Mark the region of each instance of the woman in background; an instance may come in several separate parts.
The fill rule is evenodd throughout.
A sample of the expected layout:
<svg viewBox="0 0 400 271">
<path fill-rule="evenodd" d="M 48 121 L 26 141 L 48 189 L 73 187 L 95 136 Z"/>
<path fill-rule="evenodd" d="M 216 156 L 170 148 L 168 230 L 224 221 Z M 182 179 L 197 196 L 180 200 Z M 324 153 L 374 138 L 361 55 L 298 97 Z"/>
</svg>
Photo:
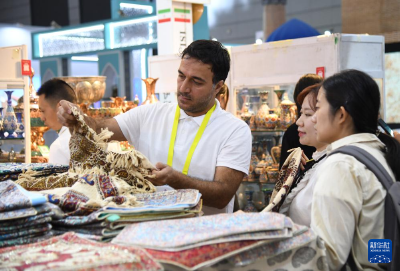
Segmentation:
<svg viewBox="0 0 400 271">
<path fill-rule="evenodd" d="M 298 128 L 297 124 L 293 123 L 285 132 L 282 139 L 282 145 L 280 162 L 279 169 L 281 169 L 283 164 L 289 155 L 288 150 L 293 149 L 291 148 L 301 147 L 307 157 L 311 157 L 315 149 L 314 147 L 303 145 L 299 142 Z M 298 116 L 300 116 L 301 108 L 301 104 L 298 103 L 297 98 L 300 92 L 307 87 L 311 86 L 315 84 L 321 83 L 323 79 L 319 76 L 315 74 L 304 74 L 298 81 L 295 87 L 293 97 L 297 107 Z"/>
<path fill-rule="evenodd" d="M 382 165 L 393 179 L 400 179 L 400 144 L 393 138 L 382 133 L 377 133 L 377 123 L 380 105 L 380 94 L 378 85 L 371 77 L 361 71 L 353 70 L 347 70 L 336 74 L 324 80 L 318 94 L 317 103 L 317 111 L 313 118 L 317 132 L 317 140 L 324 143 L 329 144 L 327 148 L 328 157 L 318 168 L 315 173 L 315 186 L 312 200 L 311 215 L 311 227 L 325 242 L 330 270 L 339 270 L 346 262 L 349 256 L 354 260 L 356 267 L 360 270 L 368 269 L 381 270 L 379 266 L 368 261 L 368 240 L 373 239 L 384 239 L 384 206 L 386 191 L 376 176 L 361 163 L 352 156 L 339 153 L 329 156 L 329 152 L 346 145 L 354 145 L 363 149 L 374 156 Z"/>
<path fill-rule="evenodd" d="M 301 105 L 301 109 L 299 117 L 296 123 L 298 130 L 298 135 L 300 143 L 305 146 L 315 147 L 316 151 L 312 155 L 312 159 L 306 162 L 305 158 L 302 163 L 305 163 L 305 168 L 298 173 L 282 205 L 279 210 L 279 212 L 287 215 L 296 223 L 310 227 L 311 221 L 311 209 L 312 199 L 315 183 L 313 178 L 315 178 L 314 173 L 319 166 L 326 160 L 326 148 L 327 144 L 317 141 L 317 135 L 312 118 L 316 110 L 316 102 L 320 83 L 306 88 L 298 94 L 296 102 Z"/>
</svg>

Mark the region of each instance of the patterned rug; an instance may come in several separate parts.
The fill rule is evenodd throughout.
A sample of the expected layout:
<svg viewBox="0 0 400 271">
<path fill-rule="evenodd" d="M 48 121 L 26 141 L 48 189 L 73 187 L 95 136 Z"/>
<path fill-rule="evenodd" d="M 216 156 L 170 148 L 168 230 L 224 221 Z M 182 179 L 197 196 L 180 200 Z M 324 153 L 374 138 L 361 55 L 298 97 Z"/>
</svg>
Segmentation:
<svg viewBox="0 0 400 271">
<path fill-rule="evenodd" d="M 73 233 L 68 233 L 61 236 L 52 238 L 45 241 L 32 244 L 15 247 L 0 249 L 0 260 L 2 268 L 13 270 L 112 270 L 163 270 L 162 266 L 158 263 L 143 249 L 95 242 L 90 241 L 79 237 Z"/>
<path fill-rule="evenodd" d="M 250 249 L 254 247 L 259 246 L 267 242 L 265 241 L 253 241 L 244 241 L 230 242 L 207 245 L 181 251 L 175 252 L 157 250 L 147 249 L 146 250 L 153 258 L 160 262 L 174 265 L 184 269 L 185 270 L 196 270 L 204 266 L 213 264 L 218 262 L 233 255 Z"/>
</svg>

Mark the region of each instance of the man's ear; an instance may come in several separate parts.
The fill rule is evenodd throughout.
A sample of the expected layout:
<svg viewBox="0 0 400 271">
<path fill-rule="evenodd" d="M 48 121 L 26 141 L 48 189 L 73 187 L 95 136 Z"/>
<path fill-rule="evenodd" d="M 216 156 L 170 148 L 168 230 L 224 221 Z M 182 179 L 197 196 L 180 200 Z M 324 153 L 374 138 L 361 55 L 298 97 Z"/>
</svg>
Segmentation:
<svg viewBox="0 0 400 271">
<path fill-rule="evenodd" d="M 224 84 L 224 82 L 225 81 L 221 80 L 215 85 L 215 89 L 214 91 L 215 95 L 219 92 L 221 88 Z"/>
</svg>

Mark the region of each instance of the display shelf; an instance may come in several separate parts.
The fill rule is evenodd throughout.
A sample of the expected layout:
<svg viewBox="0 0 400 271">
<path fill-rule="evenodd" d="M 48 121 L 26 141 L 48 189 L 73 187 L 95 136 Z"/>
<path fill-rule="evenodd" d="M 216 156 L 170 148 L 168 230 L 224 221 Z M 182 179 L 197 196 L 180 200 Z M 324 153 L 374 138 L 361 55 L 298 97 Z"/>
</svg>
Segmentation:
<svg viewBox="0 0 400 271">
<path fill-rule="evenodd" d="M 256 87 L 243 87 L 235 89 L 236 97 L 236 115 L 247 123 L 251 127 L 252 141 L 252 154 L 250 164 L 249 175 L 244 178 L 236 194 L 239 201 L 239 208 L 247 212 L 261 211 L 268 204 L 279 175 L 280 143 L 287 126 L 295 121 L 295 110 L 288 110 L 289 107 L 296 106 L 290 99 L 288 105 L 281 106 L 283 93 L 293 91 L 294 85 L 282 85 L 278 86 L 266 85 L 261 85 Z M 286 102 L 288 98 L 286 95 Z"/>
<path fill-rule="evenodd" d="M 23 102 L 24 112 L 24 131 L 27 136 L 31 134 L 30 118 L 29 89 L 29 76 L 22 76 L 21 61 L 28 59 L 27 46 L 25 45 L 18 45 L 20 46 L 2 47 L 0 49 L 0 59 L 2 60 L 2 64 L 0 67 L 0 90 L 8 90 L 23 89 L 23 96 L 24 104 Z M 1 146 L 8 145 L 24 145 L 25 150 L 31 150 L 31 140 L 30 136 L 23 138 L 4 138 L 0 139 Z M 31 161 L 31 155 L 30 151 L 26 151 L 24 162 L 29 164 Z"/>
<path fill-rule="evenodd" d="M 24 144 L 25 140 L 25 138 L 4 138 L 0 139 L 0 146 L 4 145 L 5 144 Z"/>
<path fill-rule="evenodd" d="M 279 129 L 275 130 L 261 129 L 252 129 L 251 132 L 253 135 L 260 136 L 282 136 L 284 134 L 285 130 Z"/>
<path fill-rule="evenodd" d="M 232 78 L 231 87 L 235 89 L 243 88 L 247 88 L 250 96 L 254 94 L 250 90 L 258 86 L 279 86 L 281 89 L 283 85 L 294 86 L 301 76 L 310 73 L 316 73 L 323 69 L 325 78 L 343 70 L 350 69 L 355 69 L 360 70 L 366 73 L 376 80 L 381 88 L 381 115 L 385 116 L 385 87 L 384 83 L 385 73 L 384 66 L 385 41 L 383 36 L 377 36 L 365 34 L 338 34 L 325 35 L 266 43 L 232 47 L 231 52 L 231 68 Z M 233 95 L 232 102 L 236 104 L 237 95 Z M 287 90 L 289 97 L 293 97 L 288 89 Z"/>
</svg>

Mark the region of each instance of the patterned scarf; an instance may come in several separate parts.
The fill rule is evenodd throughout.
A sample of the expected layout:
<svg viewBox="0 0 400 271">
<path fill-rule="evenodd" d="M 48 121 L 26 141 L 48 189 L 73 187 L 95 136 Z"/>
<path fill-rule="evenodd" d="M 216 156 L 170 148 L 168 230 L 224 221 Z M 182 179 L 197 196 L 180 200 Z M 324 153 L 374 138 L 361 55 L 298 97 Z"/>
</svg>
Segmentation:
<svg viewBox="0 0 400 271">
<path fill-rule="evenodd" d="M 290 153 L 288 157 L 285 161 L 280 171 L 279 178 L 276 184 L 273 192 L 271 198 L 270 202 L 268 206 L 264 208 L 262 212 L 267 212 L 271 211 L 278 212 L 280 207 L 283 203 L 292 186 L 293 183 L 297 175 L 300 170 L 300 166 L 302 154 L 302 151 L 300 147 L 293 149 L 289 150 Z"/>
</svg>

